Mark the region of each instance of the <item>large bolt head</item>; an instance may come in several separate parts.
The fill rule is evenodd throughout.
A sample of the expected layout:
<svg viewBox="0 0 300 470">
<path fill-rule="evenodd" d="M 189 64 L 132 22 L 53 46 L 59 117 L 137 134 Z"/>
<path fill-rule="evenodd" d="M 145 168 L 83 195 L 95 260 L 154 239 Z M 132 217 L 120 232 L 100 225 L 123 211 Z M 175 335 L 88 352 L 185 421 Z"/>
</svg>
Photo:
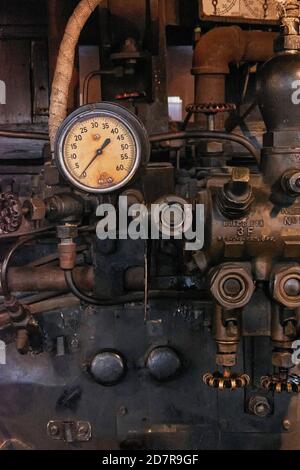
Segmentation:
<svg viewBox="0 0 300 470">
<path fill-rule="evenodd" d="M 126 367 L 125 362 L 121 354 L 116 351 L 110 350 L 104 350 L 96 355 L 91 362 L 90 367 L 90 372 L 95 381 L 102 385 L 107 386 L 114 385 L 121 381 L 124 376 L 126 371 Z"/>
<path fill-rule="evenodd" d="M 284 306 L 292 309 L 300 307 L 300 266 L 292 266 L 280 268 L 274 273 L 273 278 L 273 282 L 271 285 L 271 289 L 274 299 Z"/>
<path fill-rule="evenodd" d="M 285 173 L 282 178 L 282 182 L 281 183 L 284 190 L 288 192 L 291 196 L 299 196 L 300 192 L 300 172 L 298 171 L 293 170 Z"/>
<path fill-rule="evenodd" d="M 252 396 L 249 401 L 248 406 L 249 412 L 259 417 L 265 417 L 269 415 L 270 415 L 272 410 L 271 405 L 267 397 L 263 396 Z"/>
<path fill-rule="evenodd" d="M 220 266 L 211 279 L 211 293 L 218 303 L 225 308 L 231 309 L 244 307 L 250 300 L 255 289 L 254 283 L 251 275 L 245 267 L 233 263 L 229 263 Z"/>
<path fill-rule="evenodd" d="M 160 346 L 153 349 L 148 356 L 146 362 L 146 366 L 150 373 L 152 377 L 159 381 L 166 381 L 174 377 L 178 373 L 182 366 L 181 361 L 176 351 L 166 346 Z"/>
<path fill-rule="evenodd" d="M 44 219 L 46 214 L 46 206 L 43 200 L 37 197 L 34 197 L 29 200 L 26 200 L 23 205 L 23 209 L 28 211 L 28 215 L 27 216 L 30 220 L 35 221 Z"/>
</svg>

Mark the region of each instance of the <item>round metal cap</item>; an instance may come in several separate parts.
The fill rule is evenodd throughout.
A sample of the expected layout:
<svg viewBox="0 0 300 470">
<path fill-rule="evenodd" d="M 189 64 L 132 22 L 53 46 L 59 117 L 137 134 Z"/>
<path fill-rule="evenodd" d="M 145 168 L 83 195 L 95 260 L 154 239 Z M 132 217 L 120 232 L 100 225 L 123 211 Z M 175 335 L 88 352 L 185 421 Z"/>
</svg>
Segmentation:
<svg viewBox="0 0 300 470">
<path fill-rule="evenodd" d="M 102 385 L 108 386 L 117 384 L 124 376 L 126 371 L 126 367 L 125 362 L 119 352 L 113 351 L 102 351 L 95 356 L 91 362 L 90 367 L 90 372 L 93 377 L 95 381 Z"/>
<path fill-rule="evenodd" d="M 160 346 L 152 350 L 148 356 L 146 362 L 146 366 L 150 373 L 152 377 L 159 381 L 165 381 L 170 379 L 174 377 L 181 367 L 181 362 L 179 357 L 177 353 L 172 349 L 168 347 L 164 347 Z"/>
</svg>

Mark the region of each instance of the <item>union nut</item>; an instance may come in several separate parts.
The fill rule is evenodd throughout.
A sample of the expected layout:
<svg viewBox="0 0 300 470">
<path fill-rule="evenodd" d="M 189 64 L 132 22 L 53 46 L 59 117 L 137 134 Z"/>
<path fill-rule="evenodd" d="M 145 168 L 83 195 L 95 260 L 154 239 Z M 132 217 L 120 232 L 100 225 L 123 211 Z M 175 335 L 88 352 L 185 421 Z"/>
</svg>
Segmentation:
<svg viewBox="0 0 300 470">
<path fill-rule="evenodd" d="M 34 197 L 30 199 L 25 201 L 23 205 L 23 210 L 29 220 L 34 221 L 44 220 L 46 213 L 46 206 L 43 200 L 37 197 Z"/>
<path fill-rule="evenodd" d="M 281 304 L 286 307 L 292 309 L 300 307 L 300 266 L 284 266 L 286 267 L 276 268 L 271 278 L 271 293 L 274 299 Z"/>
<path fill-rule="evenodd" d="M 215 299 L 223 308 L 230 309 L 235 309 L 244 307 L 250 300 L 254 292 L 255 288 L 252 276 L 249 269 L 239 264 L 231 263 L 220 265 L 212 276 L 210 289 L 212 294 Z"/>
</svg>

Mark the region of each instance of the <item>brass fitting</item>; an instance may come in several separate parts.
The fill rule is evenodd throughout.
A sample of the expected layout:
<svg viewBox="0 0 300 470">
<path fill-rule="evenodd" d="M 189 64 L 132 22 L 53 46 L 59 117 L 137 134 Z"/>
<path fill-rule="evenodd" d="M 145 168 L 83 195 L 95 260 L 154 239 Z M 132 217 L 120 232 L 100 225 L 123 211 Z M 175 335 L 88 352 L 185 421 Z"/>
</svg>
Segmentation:
<svg viewBox="0 0 300 470">
<path fill-rule="evenodd" d="M 232 170 L 231 178 L 229 182 L 225 184 L 223 188 L 219 190 L 217 200 L 220 211 L 226 218 L 233 219 L 244 217 L 250 211 L 253 200 L 252 188 L 250 184 L 250 171 L 248 168 L 238 167 L 234 167 Z"/>
<path fill-rule="evenodd" d="M 71 270 L 75 267 L 76 261 L 76 244 L 74 240 L 78 235 L 78 230 L 77 226 L 73 225 L 65 225 L 57 227 L 57 237 L 61 240 L 58 246 L 59 260 L 61 269 L 66 270 Z"/>
<path fill-rule="evenodd" d="M 218 303 L 223 307 L 227 309 L 235 309 L 244 307 L 250 300 L 254 292 L 255 288 L 252 276 L 250 272 L 250 268 L 244 266 L 239 263 L 225 263 L 219 266 L 212 276 L 210 289 L 213 296 Z"/>
<path fill-rule="evenodd" d="M 276 268 L 273 272 L 271 276 L 271 282 L 270 289 L 274 299 L 282 305 L 288 308 L 292 309 L 300 307 L 300 266 L 295 265 L 293 266 L 280 266 Z"/>
</svg>

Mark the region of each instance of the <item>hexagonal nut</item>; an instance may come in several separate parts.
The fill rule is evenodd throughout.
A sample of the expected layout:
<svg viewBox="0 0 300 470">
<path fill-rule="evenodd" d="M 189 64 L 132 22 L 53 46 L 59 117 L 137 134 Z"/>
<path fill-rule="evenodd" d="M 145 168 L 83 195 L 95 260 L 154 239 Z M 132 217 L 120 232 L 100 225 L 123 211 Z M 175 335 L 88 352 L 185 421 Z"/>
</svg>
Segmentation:
<svg viewBox="0 0 300 470">
<path fill-rule="evenodd" d="M 292 266 L 288 267 L 282 267 L 275 271 L 271 277 L 274 280 L 271 284 L 271 292 L 275 300 L 284 306 L 292 309 L 300 307 L 300 290 L 298 295 L 288 295 L 285 289 L 286 282 L 290 280 L 296 280 L 300 282 L 300 266 Z"/>
<path fill-rule="evenodd" d="M 62 240 L 71 239 L 75 239 L 78 235 L 78 227 L 75 225 L 59 225 L 61 226 L 57 226 L 57 234 L 58 238 Z"/>
<path fill-rule="evenodd" d="M 294 34 L 292 35 L 280 35 L 275 42 L 275 46 L 274 48 L 275 52 L 276 52 L 284 50 L 299 50 L 300 48 L 300 40 L 299 35 Z"/>
<path fill-rule="evenodd" d="M 216 357 L 216 364 L 220 366 L 228 367 L 232 367 L 236 365 L 236 354 L 217 354 Z"/>
<path fill-rule="evenodd" d="M 271 404 L 267 396 L 259 396 L 252 395 L 248 403 L 248 409 L 250 413 L 263 418 L 271 414 L 272 409 Z"/>
<path fill-rule="evenodd" d="M 223 144 L 222 142 L 210 141 L 206 143 L 206 152 L 209 153 L 219 153 L 223 152 L 224 148 Z"/>
<path fill-rule="evenodd" d="M 249 168 L 245 167 L 233 167 L 231 175 L 231 180 L 234 182 L 240 182 L 245 183 L 249 182 L 250 178 L 250 172 Z"/>
<path fill-rule="evenodd" d="M 58 185 L 60 181 L 60 175 L 58 170 L 55 166 L 49 165 L 45 165 L 44 172 L 44 176 L 45 184 L 49 186 L 51 186 Z"/>
<path fill-rule="evenodd" d="M 272 363 L 275 367 L 288 369 L 294 366 L 295 365 L 292 360 L 292 354 L 289 352 L 278 352 L 274 351 L 272 355 Z"/>
<path fill-rule="evenodd" d="M 221 265 L 220 265 L 211 280 L 211 292 L 216 301 L 223 307 L 229 309 L 242 308 L 249 302 L 254 292 L 255 288 L 252 276 L 246 267 L 241 266 L 240 264 L 230 263 Z M 226 285 L 227 281 L 233 281 L 236 285 L 240 284 L 240 290 L 235 294 L 233 294 L 226 292 Z"/>
<path fill-rule="evenodd" d="M 27 217 L 31 220 L 34 221 L 38 220 L 42 220 L 45 218 L 46 212 L 46 206 L 43 200 L 37 197 L 34 197 L 30 199 L 25 201 L 23 205 L 23 209 L 26 209 L 28 213 Z"/>
</svg>

